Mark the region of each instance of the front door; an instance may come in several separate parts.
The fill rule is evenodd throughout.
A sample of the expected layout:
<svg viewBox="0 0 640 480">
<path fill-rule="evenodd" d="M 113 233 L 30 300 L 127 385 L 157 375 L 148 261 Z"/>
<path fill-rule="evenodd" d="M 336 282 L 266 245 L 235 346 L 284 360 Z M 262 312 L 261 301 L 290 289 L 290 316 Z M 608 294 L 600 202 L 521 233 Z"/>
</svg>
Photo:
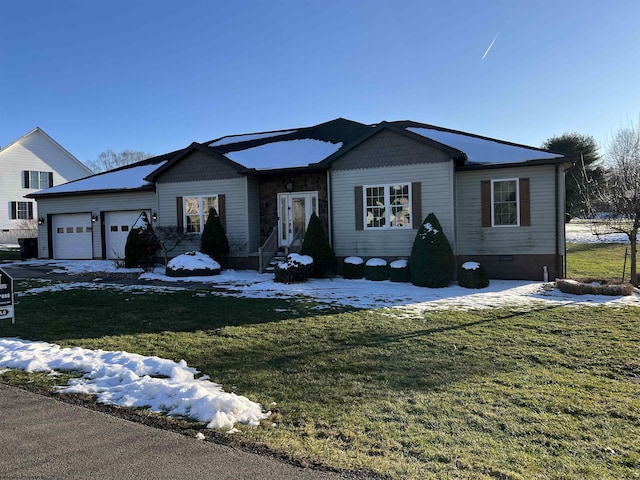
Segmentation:
<svg viewBox="0 0 640 480">
<path fill-rule="evenodd" d="M 317 192 L 297 192 L 293 193 L 278 193 L 278 214 L 279 220 L 278 224 L 279 242 L 279 247 L 288 247 L 295 241 L 302 241 L 309 221 L 312 213 L 317 213 Z"/>
</svg>

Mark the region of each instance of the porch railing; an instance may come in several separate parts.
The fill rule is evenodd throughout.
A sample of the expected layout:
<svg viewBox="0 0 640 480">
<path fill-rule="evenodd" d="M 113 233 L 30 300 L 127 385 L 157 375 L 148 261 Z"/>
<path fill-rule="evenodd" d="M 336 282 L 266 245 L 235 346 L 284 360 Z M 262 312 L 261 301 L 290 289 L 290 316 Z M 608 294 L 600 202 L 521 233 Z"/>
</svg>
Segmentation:
<svg viewBox="0 0 640 480">
<path fill-rule="evenodd" d="M 302 248 L 303 236 L 303 229 L 299 228 L 295 233 L 293 238 L 288 248 L 288 253 L 298 253 L 300 252 Z"/>
<path fill-rule="evenodd" d="M 268 264 L 271 259 L 277 250 L 277 242 L 278 230 L 275 226 L 272 231 L 264 243 L 259 249 L 259 272 L 264 274 L 264 269 Z"/>
</svg>

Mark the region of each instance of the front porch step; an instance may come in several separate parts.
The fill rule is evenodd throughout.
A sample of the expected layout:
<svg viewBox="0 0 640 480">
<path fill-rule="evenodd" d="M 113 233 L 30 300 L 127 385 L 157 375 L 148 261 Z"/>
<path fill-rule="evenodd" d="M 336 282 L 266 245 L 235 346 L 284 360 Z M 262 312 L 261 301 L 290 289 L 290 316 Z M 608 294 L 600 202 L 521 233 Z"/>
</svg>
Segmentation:
<svg viewBox="0 0 640 480">
<path fill-rule="evenodd" d="M 274 273 L 275 269 L 275 266 L 282 262 L 286 261 L 286 255 L 282 254 L 279 251 L 278 254 L 274 255 L 267 265 L 266 265 L 264 269 L 264 273 Z"/>
</svg>

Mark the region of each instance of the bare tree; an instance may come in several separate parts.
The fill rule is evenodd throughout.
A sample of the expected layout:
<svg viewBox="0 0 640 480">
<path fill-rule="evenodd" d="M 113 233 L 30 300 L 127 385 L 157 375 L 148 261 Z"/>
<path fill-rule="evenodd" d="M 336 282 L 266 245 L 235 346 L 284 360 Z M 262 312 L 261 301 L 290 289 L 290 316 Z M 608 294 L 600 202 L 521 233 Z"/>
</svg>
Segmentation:
<svg viewBox="0 0 640 480">
<path fill-rule="evenodd" d="M 608 168 L 605 177 L 607 186 L 599 191 L 599 204 L 608 211 L 605 218 L 594 224 L 597 234 L 602 235 L 614 233 L 621 233 L 626 235 L 630 241 L 631 259 L 631 282 L 634 286 L 638 287 L 637 264 L 637 250 L 638 232 L 640 224 L 640 126 L 630 123 L 627 127 L 619 129 L 608 146 L 606 157 L 606 164 Z"/>
<path fill-rule="evenodd" d="M 99 154 L 96 160 L 91 160 L 84 163 L 93 171 L 97 173 L 109 170 L 138 162 L 145 159 L 149 158 L 153 155 L 151 154 L 140 151 L 126 150 L 116 153 L 109 149 Z"/>
<path fill-rule="evenodd" d="M 169 253 L 177 248 L 187 237 L 186 233 L 181 229 L 175 226 L 160 226 L 155 228 L 155 234 L 163 253 L 165 268 L 168 262 Z"/>
</svg>

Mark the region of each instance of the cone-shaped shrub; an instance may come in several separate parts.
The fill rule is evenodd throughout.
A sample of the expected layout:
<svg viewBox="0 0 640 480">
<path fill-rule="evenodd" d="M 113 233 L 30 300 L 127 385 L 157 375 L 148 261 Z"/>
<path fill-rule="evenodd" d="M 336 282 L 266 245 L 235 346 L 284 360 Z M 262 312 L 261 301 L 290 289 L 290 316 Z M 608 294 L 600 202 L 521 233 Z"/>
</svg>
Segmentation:
<svg viewBox="0 0 640 480">
<path fill-rule="evenodd" d="M 373 281 L 381 281 L 389 279 L 389 268 L 386 260 L 379 258 L 371 258 L 366 262 L 365 267 L 365 279 Z"/>
<path fill-rule="evenodd" d="M 334 273 L 336 260 L 335 255 L 329 243 L 329 241 L 321 222 L 317 215 L 313 213 L 310 218 L 305 235 L 301 251 L 301 255 L 307 255 L 313 258 L 314 266 L 312 276 L 316 278 L 326 278 Z"/>
<path fill-rule="evenodd" d="M 343 266 L 343 279 L 362 279 L 364 276 L 364 260 L 360 257 L 355 257 L 351 256 L 344 259 Z"/>
<path fill-rule="evenodd" d="M 227 256 L 230 250 L 229 244 L 223 227 L 217 212 L 214 208 L 210 208 L 208 218 L 205 224 L 201 240 L 200 251 L 208 255 L 221 265 L 224 265 Z"/>
<path fill-rule="evenodd" d="M 154 262 L 153 258 L 155 253 L 159 250 L 160 246 L 146 213 L 143 211 L 129 232 L 125 246 L 125 268 L 133 268 L 137 267 L 146 268 L 153 266 Z"/>
<path fill-rule="evenodd" d="M 409 269 L 412 283 L 418 286 L 424 286 L 432 288 L 438 288 L 447 287 L 453 278 L 455 269 L 453 252 L 449 243 L 435 214 L 430 213 L 426 218 L 415 237 L 409 262 Z"/>
<path fill-rule="evenodd" d="M 408 263 L 408 261 L 401 259 L 390 263 L 390 280 L 393 282 L 409 282 L 411 281 Z"/>
<path fill-rule="evenodd" d="M 458 271 L 458 284 L 463 287 L 477 289 L 489 287 L 489 278 L 483 266 L 477 262 L 464 262 Z"/>
</svg>

